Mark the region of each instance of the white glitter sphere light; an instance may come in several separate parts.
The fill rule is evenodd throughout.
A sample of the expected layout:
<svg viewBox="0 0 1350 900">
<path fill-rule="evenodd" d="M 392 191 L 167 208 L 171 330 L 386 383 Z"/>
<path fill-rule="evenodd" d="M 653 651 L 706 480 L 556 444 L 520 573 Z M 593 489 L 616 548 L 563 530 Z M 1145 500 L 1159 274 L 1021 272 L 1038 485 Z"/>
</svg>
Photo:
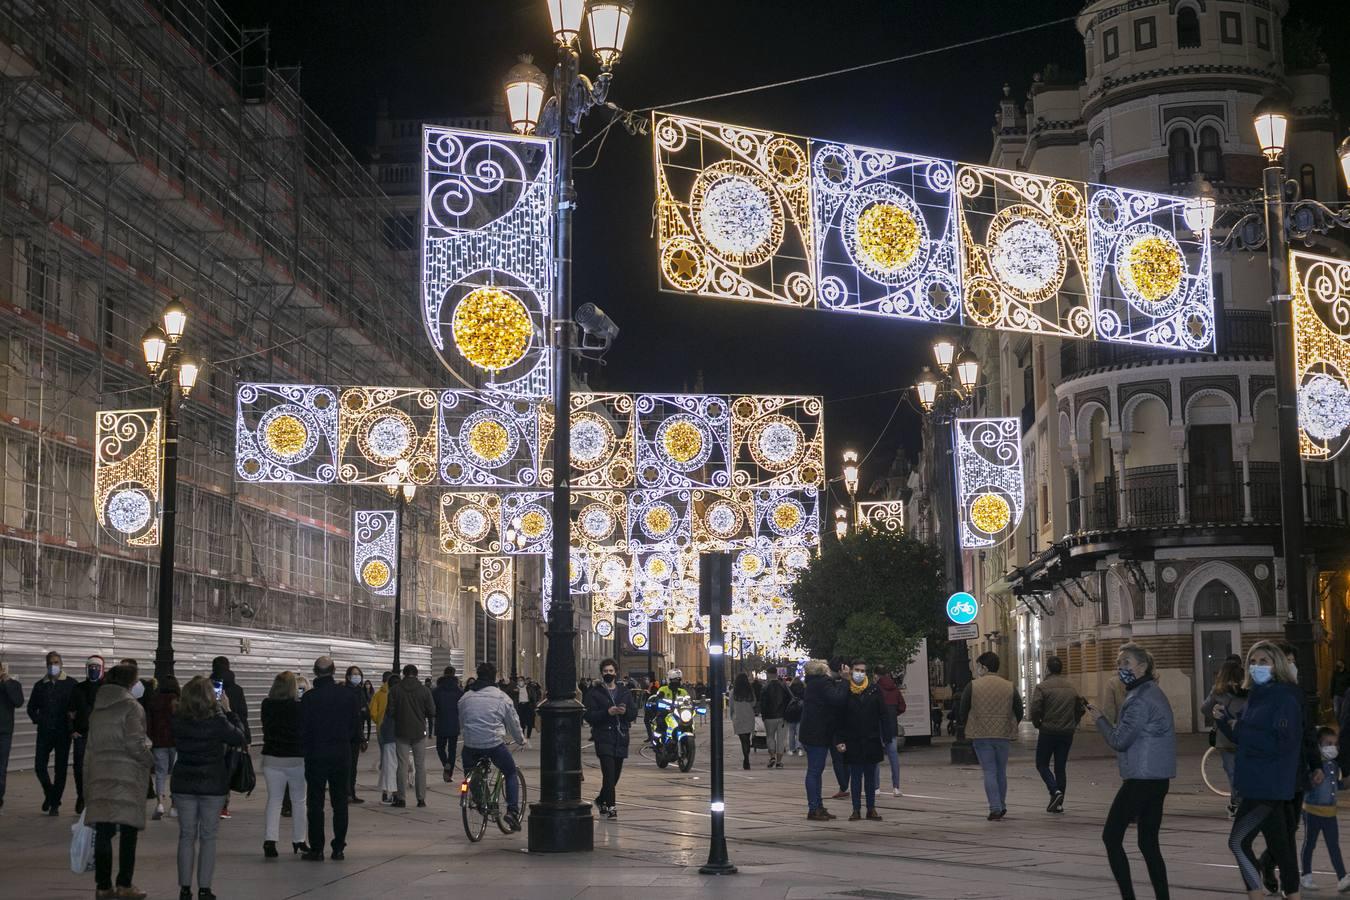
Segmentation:
<svg viewBox="0 0 1350 900">
<path fill-rule="evenodd" d="M 1307 434 L 1319 441 L 1329 441 L 1339 439 L 1350 426 L 1350 393 L 1340 380 L 1326 374 L 1318 373 L 1299 389 L 1298 404 L 1299 424 Z"/>
<path fill-rule="evenodd" d="M 613 630 L 613 624 L 607 619 L 601 619 L 595 622 L 594 629 L 595 633 L 601 637 L 609 637 Z"/>
<path fill-rule="evenodd" d="M 573 424 L 570 434 L 570 449 L 572 460 L 576 463 L 584 466 L 598 463 L 608 447 L 608 436 L 603 425 L 593 420 L 584 419 Z"/>
<path fill-rule="evenodd" d="M 107 502 L 106 518 L 110 525 L 119 532 L 126 534 L 134 534 L 141 531 L 149 523 L 151 516 L 151 503 L 143 491 L 135 489 L 123 489 L 114 493 Z"/>
<path fill-rule="evenodd" d="M 794 429 L 781 422 L 774 422 L 763 429 L 759 437 L 758 446 L 760 453 L 770 462 L 782 464 L 792 460 L 797 454 L 799 443 L 798 435 Z"/>
<path fill-rule="evenodd" d="M 510 597 L 503 592 L 499 591 L 494 591 L 489 593 L 485 601 L 485 605 L 488 612 L 493 615 L 500 617 L 510 610 L 511 602 Z"/>
<path fill-rule="evenodd" d="M 368 441 L 372 450 L 382 458 L 389 459 L 401 456 L 406 450 L 409 444 L 410 437 L 408 428 L 402 420 L 393 416 L 386 416 L 372 424 L 368 433 Z"/>
<path fill-rule="evenodd" d="M 483 511 L 474 505 L 460 509 L 455 517 L 456 528 L 464 538 L 473 541 L 480 539 L 486 534 L 489 526 L 489 520 Z"/>
<path fill-rule="evenodd" d="M 597 504 L 593 504 L 584 511 L 582 518 L 582 528 L 587 536 L 595 540 L 602 539 L 610 534 L 615 526 L 615 516 L 606 508 Z"/>
<path fill-rule="evenodd" d="M 717 536 L 729 536 L 739 528 L 738 516 L 728 503 L 718 503 L 712 507 L 708 515 L 708 527 Z"/>
<path fill-rule="evenodd" d="M 1030 220 L 1019 220 L 1010 225 L 998 236 L 992 256 L 992 264 L 1003 281 L 1020 291 L 1034 293 L 1044 290 L 1058 274 L 1062 251 L 1060 243 L 1045 225 Z"/>
<path fill-rule="evenodd" d="M 748 179 L 740 176 L 727 176 L 711 185 L 705 193 L 699 219 L 702 233 L 712 246 L 722 253 L 752 254 L 771 238 L 773 230 L 773 213 L 770 199 L 761 188 Z"/>
</svg>

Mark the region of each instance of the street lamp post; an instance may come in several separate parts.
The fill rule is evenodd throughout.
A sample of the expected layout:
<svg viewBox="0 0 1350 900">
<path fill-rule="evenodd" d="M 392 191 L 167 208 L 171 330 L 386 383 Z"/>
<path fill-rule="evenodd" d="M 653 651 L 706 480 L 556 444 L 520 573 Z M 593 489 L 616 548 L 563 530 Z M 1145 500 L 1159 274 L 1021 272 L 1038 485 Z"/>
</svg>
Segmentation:
<svg viewBox="0 0 1350 900">
<path fill-rule="evenodd" d="M 409 468 L 406 461 L 400 461 L 395 473 L 391 473 L 389 478 L 385 480 L 385 488 L 396 501 L 396 526 L 394 604 L 393 621 L 393 660 L 392 669 L 396 674 L 400 672 L 401 642 L 402 587 L 404 579 L 403 560 L 402 556 L 404 524 L 407 507 L 415 498 L 416 484 L 402 480 L 408 474 Z"/>
<path fill-rule="evenodd" d="M 199 364 L 182 349 L 181 340 L 187 324 L 187 312 L 182 303 L 175 297 L 166 305 L 162 315 L 163 328 L 157 324 L 149 327 L 142 337 L 143 354 L 152 383 L 161 396 L 164 431 L 159 577 L 158 596 L 158 630 L 155 663 L 156 678 L 174 675 L 173 623 L 174 617 L 175 531 L 178 445 L 178 413 L 182 402 L 188 398 L 199 373 Z"/>
<path fill-rule="evenodd" d="M 573 336 L 571 276 L 574 214 L 576 199 L 572 162 L 573 140 L 583 117 L 607 98 L 613 67 L 620 59 L 633 9 L 632 0 L 546 0 L 558 56 L 552 83 L 552 97 L 543 104 L 546 78 L 524 59 L 508 73 L 505 88 L 512 127 L 523 133 L 534 131 L 554 139 L 556 212 L 555 287 L 551 307 L 551 337 L 554 422 L 552 511 L 553 529 L 551 549 L 552 597 L 547 632 L 549 641 L 545 669 L 547 700 L 538 708 L 541 722 L 540 802 L 531 805 L 527 842 L 530 852 L 571 852 L 593 850 L 593 822 L 589 805 L 581 801 L 581 766 L 580 747 L 583 707 L 576 699 L 577 679 L 574 610 L 569 591 L 570 487 L 570 364 Z M 602 71 L 594 83 L 580 73 L 579 37 L 589 13 L 590 40 Z"/>
<path fill-rule="evenodd" d="M 850 525 L 855 531 L 857 527 L 856 514 L 856 497 L 859 485 L 859 463 L 857 451 L 849 449 L 843 452 L 843 478 L 846 492 L 849 498 L 848 508 L 845 515 L 846 528 Z"/>
</svg>

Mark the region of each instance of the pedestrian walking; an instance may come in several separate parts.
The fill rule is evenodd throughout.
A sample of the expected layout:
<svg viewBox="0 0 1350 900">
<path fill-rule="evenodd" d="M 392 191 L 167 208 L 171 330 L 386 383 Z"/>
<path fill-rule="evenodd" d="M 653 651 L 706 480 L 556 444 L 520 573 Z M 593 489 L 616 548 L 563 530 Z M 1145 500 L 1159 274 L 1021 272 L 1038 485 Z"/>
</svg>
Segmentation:
<svg viewBox="0 0 1350 900">
<path fill-rule="evenodd" d="M 443 782 L 452 783 L 459 735 L 459 725 L 458 702 L 463 693 L 456 677 L 456 671 L 453 666 L 446 666 L 433 691 L 433 699 L 436 711 L 435 720 L 436 752 L 443 769 Z"/>
<path fill-rule="evenodd" d="M 263 852 L 265 858 L 276 858 L 283 798 L 288 793 L 292 800 L 292 854 L 309 851 L 305 842 L 307 830 L 307 795 L 304 758 L 301 742 L 301 712 L 296 675 L 292 672 L 284 671 L 277 675 L 267 697 L 263 700 L 260 711 L 263 734 L 261 765 L 267 792 L 267 802 L 265 807 Z"/>
<path fill-rule="evenodd" d="M 391 688 L 390 704 L 393 708 L 397 746 L 397 767 L 398 789 L 393 806 L 406 807 L 405 790 L 412 772 L 418 808 L 426 807 L 426 790 L 425 753 L 428 719 L 435 719 L 436 707 L 430 690 L 418 680 L 417 667 L 410 664 L 403 668 L 402 677 L 397 686 Z"/>
<path fill-rule="evenodd" d="M 1304 842 L 1302 848 L 1302 871 L 1301 888 L 1315 891 L 1318 887 L 1312 878 L 1312 856 L 1320 836 L 1324 838 L 1330 860 L 1336 875 L 1338 892 L 1350 891 L 1350 878 L 1347 874 L 1339 844 L 1337 791 L 1345 786 L 1338 760 L 1338 734 L 1336 729 L 1324 726 L 1318 729 L 1319 751 L 1322 758 L 1321 769 L 1323 779 L 1306 794 L 1304 808 Z"/>
<path fill-rule="evenodd" d="M 891 738 L 885 745 L 884 750 L 890 766 L 893 797 L 901 797 L 899 750 L 904 738 L 898 718 L 905 713 L 907 706 L 901 689 L 886 666 L 878 666 L 876 670 L 876 682 L 891 725 Z"/>
<path fill-rule="evenodd" d="M 145 707 L 147 726 L 147 733 L 150 738 L 154 760 L 154 785 L 156 797 L 156 805 L 152 818 L 157 821 L 162 819 L 168 805 L 171 818 L 178 814 L 172 806 L 169 791 L 169 782 L 176 758 L 176 752 L 173 734 L 173 720 L 176 715 L 181 695 L 181 689 L 175 676 L 167 675 L 158 680 L 156 690 Z"/>
<path fill-rule="evenodd" d="M 360 730 L 357 737 L 351 742 L 348 793 L 348 804 L 362 804 L 366 801 L 357 795 L 357 778 L 361 754 L 368 749 L 369 702 L 364 681 L 363 671 L 357 666 L 349 666 L 345 673 L 343 688 L 352 692 L 358 706 L 360 721 Z"/>
<path fill-rule="evenodd" d="M 962 692 L 958 714 L 959 729 L 972 744 L 981 766 L 989 809 L 988 820 L 995 821 L 1003 819 L 1007 812 L 1007 766 L 1011 740 L 1015 737 L 1017 725 L 1023 717 L 1022 699 L 1010 682 L 999 675 L 1000 659 L 996 653 L 988 651 L 977 657 L 974 678 Z"/>
<path fill-rule="evenodd" d="M 1259 641 L 1247 653 L 1247 671 L 1243 686 L 1249 693 L 1240 719 L 1233 721 L 1221 705 L 1214 708 L 1215 725 L 1236 744 L 1235 785 L 1240 798 L 1228 841 L 1250 897 L 1265 896 L 1261 867 L 1251 847 L 1257 835 L 1262 835 L 1279 871 L 1280 887 L 1288 897 L 1298 897 L 1301 879 L 1288 822 L 1304 761 L 1303 752 L 1304 702 L 1297 685 L 1297 674 L 1283 650 L 1269 641 Z M 1312 781 L 1317 787 L 1325 780 L 1319 767 Z"/>
<path fill-rule="evenodd" d="M 765 681 L 760 693 L 759 707 L 761 719 L 764 723 L 766 738 L 766 747 L 769 757 L 768 768 L 782 768 L 782 760 L 787 748 L 787 724 L 784 717 L 788 706 L 792 699 L 790 692 L 779 676 L 776 668 L 769 667 L 764 670 Z"/>
<path fill-rule="evenodd" d="M 355 693 L 340 687 L 335 682 L 335 663 L 331 657 L 321 656 L 315 660 L 313 686 L 300 701 L 301 739 L 304 761 L 304 781 L 307 787 L 308 848 L 301 857 L 308 861 L 323 861 L 325 839 L 324 806 L 325 788 L 332 807 L 333 835 L 330 858 L 339 861 L 344 859 L 348 824 L 347 790 L 349 785 L 350 745 L 360 734 L 360 705 Z M 409 683 L 426 689 L 416 681 L 415 670 Z"/>
<path fill-rule="evenodd" d="M 755 724 L 756 711 L 755 696 L 748 677 L 745 672 L 739 672 L 735 678 L 730 698 L 730 714 L 733 730 L 740 742 L 743 756 L 743 769 L 750 770 L 750 754 Z"/>
<path fill-rule="evenodd" d="M 170 782 L 173 806 L 179 811 L 179 836 L 177 854 L 177 872 L 181 900 L 191 900 L 194 866 L 199 900 L 216 900 L 212 889 L 219 824 L 229 791 L 230 775 L 226 765 L 225 747 L 247 747 L 245 730 L 239 715 L 232 709 L 228 694 L 224 692 L 217 698 L 214 679 L 197 676 L 184 685 L 173 729 L 177 757 Z"/>
<path fill-rule="evenodd" d="M 1170 896 L 1166 868 L 1158 840 L 1169 783 L 1176 774 L 1176 744 L 1173 715 L 1168 699 L 1156 681 L 1153 656 L 1139 644 L 1127 643 L 1120 648 L 1117 658 L 1118 681 L 1126 687 L 1125 699 L 1118 708 L 1118 720 L 1113 724 L 1101 709 L 1089 703 L 1088 710 L 1100 734 L 1117 754 L 1118 769 L 1122 782 L 1109 810 L 1102 834 L 1110 869 L 1124 900 L 1135 898 L 1127 855 L 1123 848 L 1124 835 L 1131 821 L 1136 822 L 1138 843 L 1157 900 L 1166 900 Z"/>
<path fill-rule="evenodd" d="M 1337 659 L 1334 664 L 1330 688 L 1333 700 L 1334 711 L 1338 722 L 1341 716 L 1346 692 L 1350 690 L 1350 671 L 1348 671 L 1344 660 Z"/>
<path fill-rule="evenodd" d="M 527 740 L 531 739 L 536 723 L 536 717 L 538 705 L 542 698 L 542 687 L 532 679 L 528 679 L 525 684 L 524 690 L 526 699 L 525 706 L 525 717 L 522 721 L 522 727 Z"/>
<path fill-rule="evenodd" d="M 24 706 L 24 697 L 21 684 L 9 675 L 6 663 L 0 659 L 0 808 L 3 807 L 6 784 L 6 779 L 14 732 L 15 711 Z"/>
<path fill-rule="evenodd" d="M 838 785 L 838 791 L 832 795 L 832 800 L 850 797 L 850 784 L 848 768 L 842 753 L 837 750 L 836 744 L 832 741 L 829 746 L 829 755 L 834 775 Z M 851 675 L 851 668 L 847 660 L 840 657 L 834 657 L 829 662 L 830 677 L 835 681 L 834 687 L 840 698 L 840 714 L 842 718 L 842 705 L 847 696 L 848 685 Z"/>
<path fill-rule="evenodd" d="M 379 778 L 383 804 L 392 805 L 400 791 L 398 779 L 398 756 L 395 729 L 395 719 L 389 701 L 391 690 L 396 687 L 400 679 L 399 675 L 389 672 L 384 672 L 384 682 L 371 701 L 371 715 L 376 724 L 376 734 L 380 752 L 380 773 Z"/>
<path fill-rule="evenodd" d="M 89 730 L 89 720 L 94 708 L 95 697 L 104 677 L 104 658 L 96 653 L 87 657 L 85 669 L 86 679 L 76 683 L 70 698 L 72 764 L 76 793 L 75 814 L 79 815 L 85 808 L 84 772 L 84 761 Z"/>
<path fill-rule="evenodd" d="M 1050 794 L 1046 812 L 1062 814 L 1067 786 L 1066 771 L 1067 761 L 1078 724 L 1086 710 L 1087 702 L 1063 673 L 1063 661 L 1055 655 L 1047 660 L 1046 666 L 1049 673 L 1034 689 L 1029 710 L 1032 723 L 1038 730 L 1035 765 Z"/>
<path fill-rule="evenodd" d="M 837 746 L 843 708 L 846 702 L 846 688 L 832 676 L 830 668 L 824 661 L 812 659 L 806 664 L 799 735 L 807 760 L 805 786 L 808 808 L 807 819 L 814 821 L 827 821 L 836 817 L 823 806 L 822 783 L 825 766 L 832 752 L 838 753 Z"/>
<path fill-rule="evenodd" d="M 72 722 L 71 701 L 77 682 L 64 673 L 60 654 L 54 651 L 46 655 L 46 673 L 32 688 L 27 708 L 29 718 L 37 727 L 35 754 L 35 773 L 44 794 L 42 811 L 52 816 L 58 815 L 65 788 L 72 738 Z M 54 757 L 53 768 L 49 777 L 48 760 Z"/>
<path fill-rule="evenodd" d="M 853 660 L 837 747 L 849 765 L 852 802 L 853 807 L 849 822 L 862 819 L 862 805 L 865 798 L 867 819 L 877 821 L 882 819 L 874 807 L 878 783 L 878 766 L 884 756 L 884 747 L 893 737 L 890 717 L 877 686 L 869 677 L 865 660 Z"/>
<path fill-rule="evenodd" d="M 1310 697 L 1300 692 L 1303 703 L 1301 751 L 1301 763 L 1296 770 L 1295 792 L 1292 801 L 1284 806 L 1284 817 L 1289 847 L 1294 848 L 1295 854 L 1299 845 L 1297 833 L 1303 817 L 1304 794 L 1320 781 L 1322 760 L 1317 737 L 1317 711 Z M 1263 885 L 1268 893 L 1279 892 L 1278 866 L 1276 856 L 1268 843 L 1258 860 L 1261 871 Z M 1298 671 L 1295 646 L 1284 640 L 1276 645 L 1284 653 L 1296 680 Z"/>
<path fill-rule="evenodd" d="M 804 686 L 802 677 L 795 677 L 788 687 L 796 706 L 790 704 L 784 717 L 787 724 L 788 755 L 801 756 L 803 751 L 799 739 L 801 703 L 804 697 Z"/>
<path fill-rule="evenodd" d="M 1213 721 L 1215 707 L 1223 707 L 1231 724 L 1240 718 L 1246 703 L 1247 691 L 1242 687 L 1244 672 L 1240 661 L 1226 660 L 1218 670 L 1212 687 L 1201 707 L 1202 714 Z M 1213 730 L 1212 743 L 1220 757 L 1229 787 L 1228 813 L 1230 818 L 1234 817 L 1240 798 L 1235 787 L 1236 744 L 1216 725 Z"/>
<path fill-rule="evenodd" d="M 138 833 L 146 827 L 146 779 L 154 764 L 144 710 L 129 690 L 137 682 L 135 669 L 117 665 L 104 677 L 101 668 L 96 682 L 99 686 L 85 725 L 88 738 L 85 749 L 86 798 L 85 821 L 95 829 L 95 867 L 96 897 L 141 900 L 147 895 L 133 884 Z M 112 871 L 112 837 L 119 834 L 119 861 L 115 886 Z"/>
<path fill-rule="evenodd" d="M 602 785 L 595 804 L 600 814 L 610 819 L 617 819 L 616 792 L 624 761 L 628 757 L 630 728 L 639 713 L 639 706 L 626 685 L 618 681 L 616 660 L 606 658 L 600 665 L 600 681 L 593 684 L 583 696 L 586 723 L 591 726 L 591 737 L 602 773 Z"/>
<path fill-rule="evenodd" d="M 218 697 L 224 697 L 228 702 L 230 710 L 234 712 L 243 730 L 245 739 L 244 748 L 250 747 L 252 743 L 247 704 L 242 688 L 237 684 L 235 676 L 230 667 L 230 660 L 224 656 L 218 656 L 213 659 L 211 679 Z M 220 813 L 221 818 L 231 818 L 228 792 L 225 797 L 225 804 Z"/>
</svg>

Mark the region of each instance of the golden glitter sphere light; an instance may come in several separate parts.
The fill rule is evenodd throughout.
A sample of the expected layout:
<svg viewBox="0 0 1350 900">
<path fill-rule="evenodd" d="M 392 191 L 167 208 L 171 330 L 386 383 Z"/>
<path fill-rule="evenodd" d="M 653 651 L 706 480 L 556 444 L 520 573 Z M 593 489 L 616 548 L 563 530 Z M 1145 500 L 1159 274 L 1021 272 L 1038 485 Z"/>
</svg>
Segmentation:
<svg viewBox="0 0 1350 900">
<path fill-rule="evenodd" d="M 278 456 L 285 458 L 293 457 L 303 449 L 309 437 L 309 432 L 303 421 L 292 415 L 280 415 L 271 420 L 267 425 L 265 437 L 269 448 Z"/>
<path fill-rule="evenodd" d="M 500 423 L 488 418 L 473 425 L 468 436 L 469 449 L 479 457 L 491 462 L 496 462 L 504 456 L 509 446 L 509 435 L 507 429 Z"/>
<path fill-rule="evenodd" d="M 1011 510 L 1006 500 L 1001 496 L 990 493 L 980 495 L 974 500 L 970 508 L 970 515 L 972 523 L 981 531 L 990 534 L 995 534 L 1006 528 L 1011 520 Z"/>
<path fill-rule="evenodd" d="M 801 515 L 798 507 L 791 503 L 780 503 L 773 511 L 773 520 L 778 529 L 785 532 L 795 528 L 801 520 Z"/>
<path fill-rule="evenodd" d="M 678 421 L 671 424 L 664 432 L 663 445 L 667 455 L 678 463 L 686 463 L 698 456 L 703 447 L 703 434 L 698 427 L 688 421 Z"/>
<path fill-rule="evenodd" d="M 662 506 L 657 506 L 648 510 L 645 514 L 645 525 L 650 533 L 656 535 L 664 535 L 670 530 L 673 524 L 671 515 L 669 510 Z"/>
<path fill-rule="evenodd" d="M 1184 270 L 1180 253 L 1172 243 L 1160 237 L 1152 236 L 1136 241 L 1129 246 L 1126 256 L 1128 277 L 1141 297 L 1149 302 L 1158 302 L 1174 295 L 1181 283 Z"/>
<path fill-rule="evenodd" d="M 371 559 L 365 563 L 362 569 L 362 578 L 366 584 L 375 589 L 382 588 L 389 582 L 391 575 L 390 567 L 384 561 L 377 559 Z"/>
<path fill-rule="evenodd" d="M 921 235 L 919 227 L 912 214 L 898 205 L 883 202 L 874 204 L 860 214 L 857 223 L 857 241 L 859 249 L 879 268 L 890 271 L 902 269 L 914 261 L 920 249 Z"/>
<path fill-rule="evenodd" d="M 509 292 L 498 288 L 484 287 L 470 292 L 458 304 L 453 315 L 452 327 L 455 344 L 466 359 L 476 367 L 494 372 L 503 370 L 519 362 L 528 350 L 533 330 L 528 310 L 518 298 Z"/>
<path fill-rule="evenodd" d="M 538 538 L 544 533 L 547 527 L 547 520 L 543 513 L 536 510 L 531 510 L 523 515 L 521 519 L 521 532 L 530 538 Z"/>
</svg>

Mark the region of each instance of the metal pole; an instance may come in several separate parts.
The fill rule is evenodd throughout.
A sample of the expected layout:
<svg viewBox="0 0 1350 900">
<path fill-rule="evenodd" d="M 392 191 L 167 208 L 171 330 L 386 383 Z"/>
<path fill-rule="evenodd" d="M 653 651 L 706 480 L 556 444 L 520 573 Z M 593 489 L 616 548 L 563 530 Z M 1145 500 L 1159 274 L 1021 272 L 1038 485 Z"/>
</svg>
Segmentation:
<svg viewBox="0 0 1350 900">
<path fill-rule="evenodd" d="M 392 669 L 395 674 L 400 674 L 402 587 L 404 576 L 402 558 L 405 502 L 401 484 L 397 492 L 396 523 L 395 582 L 393 624 L 393 662 Z"/>
<path fill-rule="evenodd" d="M 1301 456 L 1299 442 L 1292 305 L 1287 276 L 1287 246 L 1283 193 L 1285 174 L 1282 165 L 1272 164 L 1264 169 L 1265 222 L 1271 289 L 1270 299 L 1276 384 L 1281 513 L 1281 539 L 1285 568 L 1285 587 L 1288 606 L 1286 637 L 1296 650 L 1300 685 L 1306 694 L 1315 694 L 1317 689 L 1316 661 L 1309 594 L 1303 552 L 1304 511 Z"/>
<path fill-rule="evenodd" d="M 174 651 L 173 647 L 176 493 L 177 481 L 176 474 L 178 455 L 178 411 L 179 389 L 176 374 L 170 370 L 166 397 L 163 408 L 164 426 L 163 466 L 162 475 L 163 504 L 161 512 L 160 557 L 158 599 L 158 629 L 155 668 L 156 679 L 174 675 Z"/>
<path fill-rule="evenodd" d="M 710 652 L 709 692 L 710 742 L 710 843 L 707 863 L 699 869 L 700 873 L 717 875 L 734 874 L 738 871 L 729 859 L 725 830 L 724 761 L 723 736 L 724 732 L 723 701 L 725 672 L 722 612 L 724 601 L 729 601 L 727 586 L 719 579 L 707 578 L 712 583 L 708 589 L 710 604 L 709 646 Z M 721 568 L 729 581 L 729 560 L 718 560 L 724 563 Z M 712 566 L 704 566 L 704 572 L 711 574 Z"/>
<path fill-rule="evenodd" d="M 941 520 L 948 523 L 952 537 L 950 562 L 951 592 L 964 590 L 963 556 L 961 548 L 958 509 L 960 503 L 955 476 L 955 415 L 949 406 L 939 415 L 934 417 L 935 443 L 939 447 L 935 472 L 938 483 L 945 487 L 938 492 Z M 960 701 L 954 690 L 971 680 L 968 643 L 965 639 L 949 643 L 948 660 L 948 683 L 954 688 L 953 703 Z M 959 736 L 950 749 L 950 763 L 960 765 L 970 765 L 977 761 L 970 742 Z"/>
<path fill-rule="evenodd" d="M 558 129 L 555 141 L 557 211 L 556 226 L 555 292 L 552 301 L 552 333 L 551 340 L 554 413 L 551 565 L 552 569 L 552 603 L 549 616 L 546 667 L 547 699 L 539 708 L 541 738 L 539 803 L 532 805 L 528 823 L 528 847 L 531 852 L 572 852 L 593 850 L 593 821 L 589 805 L 581 801 L 581 730 L 583 707 L 576 699 L 577 679 L 574 612 L 569 586 L 570 536 L 570 360 L 572 297 L 571 270 L 573 215 L 576 199 L 572 165 L 573 127 L 569 96 L 578 76 L 579 58 L 574 46 L 560 47 L 553 88 L 558 114 Z"/>
</svg>

